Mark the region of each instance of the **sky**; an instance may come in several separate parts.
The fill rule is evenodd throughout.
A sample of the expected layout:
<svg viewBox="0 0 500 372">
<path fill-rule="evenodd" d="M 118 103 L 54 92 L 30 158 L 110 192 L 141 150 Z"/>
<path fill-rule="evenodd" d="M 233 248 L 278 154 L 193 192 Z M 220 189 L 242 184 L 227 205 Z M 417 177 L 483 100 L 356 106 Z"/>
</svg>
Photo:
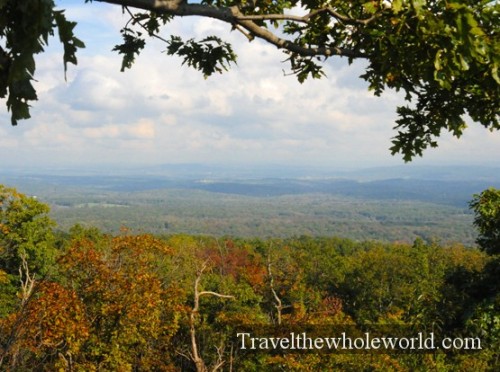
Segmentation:
<svg viewBox="0 0 500 372">
<path fill-rule="evenodd" d="M 189 17 L 172 21 L 162 35 L 168 38 L 169 34 L 198 39 L 213 33 L 232 43 L 239 61 L 230 71 L 204 79 L 200 72 L 183 65 L 181 59 L 164 54 L 165 44 L 151 40 L 131 70 L 120 72 L 121 57 L 110 50 L 120 42 L 120 29 L 127 20 L 119 7 L 100 3 L 84 4 L 84 0 L 58 1 L 64 7 L 68 18 L 78 22 L 75 33 L 88 46 L 78 53 L 78 66 L 69 65 L 66 81 L 62 61 L 62 47 L 56 39 L 52 39 L 46 53 L 37 57 L 36 88 L 40 99 L 32 107 L 32 118 L 12 127 L 4 101 L 0 102 L 0 169 L 62 168 L 145 166 L 172 163 L 226 164 L 247 166 L 273 164 L 337 168 L 361 168 L 404 164 L 401 155 L 390 155 L 396 106 L 404 101 L 390 90 L 378 98 L 367 90 L 367 85 L 359 76 L 363 71 L 363 62 L 357 62 L 349 66 L 343 59 L 330 59 L 325 67 L 326 78 L 298 83 L 295 77 L 285 75 L 290 66 L 282 62 L 287 57 L 274 47 L 257 40 L 249 43 L 243 35 L 214 20 Z M 500 132 L 492 133 L 477 124 L 472 123 L 460 140 L 446 134 L 439 138 L 439 148 L 426 150 L 424 157 L 413 160 L 415 165 L 497 165 L 500 158 Z"/>
</svg>

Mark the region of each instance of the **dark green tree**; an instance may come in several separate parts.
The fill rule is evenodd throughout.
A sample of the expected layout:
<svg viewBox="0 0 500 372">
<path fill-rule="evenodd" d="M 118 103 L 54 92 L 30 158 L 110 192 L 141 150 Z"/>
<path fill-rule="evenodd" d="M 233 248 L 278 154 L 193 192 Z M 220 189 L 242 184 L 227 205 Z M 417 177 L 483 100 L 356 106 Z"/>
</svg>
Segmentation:
<svg viewBox="0 0 500 372">
<path fill-rule="evenodd" d="M 472 315 L 468 321 L 468 327 L 475 332 L 481 334 L 483 338 L 491 347 L 491 360 L 495 360 L 495 367 L 492 369 L 497 369 L 500 362 L 500 320 L 500 285 L 498 279 L 500 275 L 500 190 L 490 188 L 476 195 L 470 203 L 471 208 L 475 214 L 474 225 L 477 227 L 479 234 L 477 242 L 481 249 L 491 256 L 491 259 L 484 268 L 479 278 L 476 282 L 473 291 L 477 301 L 477 305 Z"/>
<path fill-rule="evenodd" d="M 466 116 L 490 130 L 499 130 L 500 84 L 498 69 L 500 63 L 498 30 L 500 3 L 488 0 L 372 0 L 327 0 L 321 1 L 299 0 L 204 0 L 193 2 L 186 0 L 93 0 L 121 6 L 131 17 L 122 29 L 123 43 L 113 49 L 123 55 L 122 70 L 130 68 L 150 37 L 165 41 L 167 54 L 181 56 L 185 63 L 199 70 L 206 76 L 226 70 L 237 60 L 232 46 L 215 34 L 202 40 L 184 39 L 169 34 L 165 27 L 173 18 L 191 16 L 214 18 L 229 25 L 228 30 L 238 30 L 250 41 L 257 37 L 284 51 L 292 73 L 302 82 L 308 77 L 319 78 L 324 76 L 323 65 L 332 57 L 346 57 L 350 63 L 358 58 L 366 61 L 366 71 L 362 76 L 376 96 L 388 89 L 403 91 L 407 104 L 397 108 L 396 132 L 391 149 L 392 153 L 401 153 L 405 161 L 409 161 L 428 147 L 436 147 L 438 137 L 446 130 L 459 138 L 466 127 Z M 34 55 L 41 52 L 56 28 L 64 48 L 64 64 L 77 62 L 76 50 L 85 46 L 73 33 L 75 23 L 67 21 L 62 10 L 56 10 L 53 0 L 0 0 L 0 97 L 7 97 L 7 106 L 12 114 L 12 124 L 29 117 L 29 102 L 38 99 L 31 82 L 35 73 Z"/>
<path fill-rule="evenodd" d="M 500 254 L 500 190 L 490 188 L 474 196 L 474 199 L 470 202 L 470 206 L 475 214 L 474 225 L 478 228 L 479 235 L 477 242 L 481 248 L 490 255 L 496 255 Z"/>
<path fill-rule="evenodd" d="M 481 249 L 491 256 L 491 260 L 486 266 L 483 271 L 482 279 L 476 291 L 479 299 L 486 298 L 497 298 L 497 306 L 500 306 L 500 286 L 498 279 L 500 272 L 500 190 L 490 188 L 476 195 L 470 203 L 471 208 L 475 214 L 474 225 L 477 227 L 479 234 L 477 242 Z"/>
</svg>

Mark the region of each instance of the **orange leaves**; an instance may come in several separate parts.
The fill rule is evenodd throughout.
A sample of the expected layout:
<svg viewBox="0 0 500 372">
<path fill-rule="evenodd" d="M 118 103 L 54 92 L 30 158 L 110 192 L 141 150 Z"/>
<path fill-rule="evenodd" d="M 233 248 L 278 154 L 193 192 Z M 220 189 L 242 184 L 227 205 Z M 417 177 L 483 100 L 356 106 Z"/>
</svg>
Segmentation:
<svg viewBox="0 0 500 372">
<path fill-rule="evenodd" d="M 79 349 L 81 344 L 89 335 L 89 326 L 84 313 L 84 307 L 74 291 L 68 290 L 57 283 L 51 282 L 39 282 L 35 297 L 29 301 L 22 318 L 26 345 L 33 349 L 39 348 L 56 349 L 63 348 L 68 351 L 75 352 Z"/>
<path fill-rule="evenodd" d="M 335 316 L 336 315 L 341 313 L 342 311 L 342 301 L 340 298 L 332 296 L 327 296 L 329 297 L 324 298 L 321 303 L 321 307 L 325 315 Z"/>
<path fill-rule="evenodd" d="M 90 323 L 91 344 L 88 345 L 91 357 L 96 363 L 100 360 L 100 368 L 120 369 L 125 368 L 147 368 L 155 351 L 159 339 L 163 342 L 162 348 L 169 343 L 172 336 L 177 331 L 176 298 L 171 296 L 179 294 L 163 286 L 158 273 L 159 269 L 158 264 L 166 256 L 170 255 L 170 250 L 164 242 L 149 235 L 130 236 L 124 235 L 103 241 L 100 248 L 88 240 L 75 241 L 68 251 L 59 261 L 64 275 L 85 303 L 85 311 Z"/>
<path fill-rule="evenodd" d="M 84 306 L 74 291 L 68 290 L 56 282 L 42 281 L 37 283 L 35 292 L 26 304 L 18 312 L 10 314 L 7 318 L 0 319 L 0 330 L 3 335 L 8 335 L 8 340 L 4 345 L 4 350 L 0 350 L 0 360 L 10 360 L 11 367 L 23 369 L 18 363 L 24 362 L 25 366 L 34 364 L 38 358 L 45 358 L 47 366 L 51 365 L 50 361 L 55 355 L 59 355 L 63 358 L 79 353 L 82 346 L 89 336 L 89 325 L 84 314 Z"/>
<path fill-rule="evenodd" d="M 331 353 L 277 354 L 248 354 L 237 351 L 231 335 L 241 329 L 272 330 L 273 323 L 285 329 L 321 336 L 335 335 L 345 326 L 353 334 L 365 328 L 368 321 L 401 326 L 423 326 L 440 319 L 456 319 L 469 304 L 463 288 L 475 288 L 473 280 L 487 261 L 484 253 L 457 247 L 446 248 L 420 243 L 414 245 L 367 243 L 345 247 L 344 241 L 332 240 L 259 241 L 227 240 L 182 236 L 169 238 L 167 242 L 149 235 L 113 237 L 95 234 L 89 239 L 79 233 L 58 261 L 58 282 L 38 281 L 33 292 L 17 311 L 0 320 L 0 370 L 4 365 L 2 359 L 19 370 L 32 370 L 34 365 L 49 370 L 186 370 L 195 368 L 196 361 L 213 366 L 232 363 L 233 370 L 261 370 L 282 369 L 302 371 L 331 370 L 402 370 L 414 367 L 417 363 L 395 355 L 376 354 L 365 357 L 360 354 Z M 413 355 L 416 361 L 430 364 L 418 355 Z"/>
</svg>

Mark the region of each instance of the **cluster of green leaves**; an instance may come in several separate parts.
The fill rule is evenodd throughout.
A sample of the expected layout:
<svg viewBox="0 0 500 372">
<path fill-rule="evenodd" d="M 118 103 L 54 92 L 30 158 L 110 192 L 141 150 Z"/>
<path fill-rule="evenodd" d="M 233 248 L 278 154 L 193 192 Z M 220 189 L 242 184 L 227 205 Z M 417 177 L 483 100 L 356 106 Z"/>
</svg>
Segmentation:
<svg viewBox="0 0 500 372">
<path fill-rule="evenodd" d="M 2 300 L 0 307 L 0 316 L 11 310 L 12 302 L 5 295 L 9 293 L 14 293 L 19 281 L 19 269 L 24 258 L 30 270 L 40 276 L 47 275 L 53 268 L 57 253 L 54 235 L 52 229 L 56 224 L 48 217 L 49 209 L 47 205 L 33 198 L 20 193 L 13 189 L 0 185 L 0 283 L 1 288 L 0 293 Z"/>
<path fill-rule="evenodd" d="M 7 314 L 0 314 L 0 367 L 7 366 L 14 370 L 195 370 L 193 335 L 201 363 L 195 365 L 199 372 L 211 366 L 226 365 L 234 370 L 494 370 L 498 365 L 500 325 L 498 321 L 498 296 L 487 301 L 477 295 L 484 270 L 495 261 L 482 251 L 461 246 L 442 246 L 417 240 L 414 244 L 359 242 L 339 238 L 247 239 L 220 239 L 179 235 L 160 238 L 149 235 L 131 235 L 126 231 L 115 237 L 104 235 L 97 230 L 75 226 L 69 235 L 60 237 L 60 256 L 52 275 L 35 279 L 36 284 L 28 299 L 18 299 L 10 292 L 14 306 Z M 242 342 L 233 336 L 240 330 L 269 331 L 278 327 L 283 330 L 320 332 L 346 330 L 352 334 L 377 330 L 377 326 L 388 326 L 407 337 L 417 332 L 433 331 L 437 340 L 444 336 L 478 336 L 487 341 L 479 351 L 417 353 L 413 354 L 377 353 L 370 354 L 261 352 L 247 353 L 237 346 Z M 195 294 L 201 295 L 194 315 Z"/>
<path fill-rule="evenodd" d="M 112 49 L 120 54 L 123 54 L 121 71 L 131 68 L 136 58 L 144 48 L 146 44 L 145 33 L 150 37 L 156 36 L 160 31 L 161 26 L 165 26 L 172 18 L 171 16 L 163 14 L 158 14 L 154 12 L 148 13 L 139 13 L 133 14 L 129 12 L 131 17 L 128 23 L 120 31 L 123 39 L 123 43 L 116 46 Z"/>
<path fill-rule="evenodd" d="M 175 36 L 171 36 L 171 38 L 168 42 L 167 55 L 177 55 L 183 58 L 183 63 L 193 67 L 202 72 L 206 78 L 216 72 L 221 73 L 228 70 L 229 64 L 236 62 L 236 55 L 233 51 L 231 45 L 223 41 L 219 38 L 215 36 L 210 36 L 198 41 L 191 39 L 184 41 L 179 37 Z"/>
<path fill-rule="evenodd" d="M 498 326 L 500 323 L 500 284 L 498 280 L 500 273 L 500 190 L 492 188 L 490 188 L 476 195 L 470 203 L 470 207 L 474 212 L 475 216 L 474 223 L 479 232 L 479 236 L 477 242 L 482 250 L 493 258 L 486 266 L 482 273 L 481 282 L 476 289 L 483 301 L 476 309 L 476 321 L 471 323 L 482 330 L 486 337 L 492 337 L 492 343 L 500 338 L 500 331 Z"/>
<path fill-rule="evenodd" d="M 365 73 L 361 75 L 377 96 L 387 89 L 402 90 L 409 104 L 397 108 L 396 135 L 393 140 L 392 153 L 402 153 L 405 162 L 421 155 L 426 148 L 437 146 L 437 139 L 445 130 L 460 138 L 465 128 L 467 116 L 490 130 L 499 130 L 500 82 L 498 70 L 500 62 L 498 30 L 500 5 L 493 0 L 400 0 L 388 2 L 384 0 L 328 1 L 305 0 L 300 2 L 301 16 L 292 15 L 299 5 L 297 0 L 256 1 L 206 0 L 195 4 L 179 1 L 152 2 L 112 0 L 108 2 L 123 6 L 131 18 L 122 30 L 123 43 L 113 49 L 123 55 L 122 70 L 130 68 L 146 43 L 145 36 L 158 38 L 167 43 L 167 55 L 179 55 L 186 64 L 200 71 L 206 76 L 227 70 L 237 59 L 232 47 L 217 36 L 209 36 L 201 40 L 184 40 L 171 34 L 170 39 L 160 36 L 162 29 L 173 17 L 191 15 L 214 18 L 227 23 L 251 40 L 258 37 L 282 49 L 288 56 L 292 72 L 301 83 L 309 77 L 322 78 L 324 61 L 333 56 L 344 56 L 351 62 L 355 59 L 365 59 L 368 63 Z M 35 72 L 34 54 L 41 53 L 55 27 L 64 46 L 64 64 L 76 62 L 76 51 L 85 45 L 72 34 L 75 23 L 67 21 L 62 11 L 55 10 L 53 1 L 28 0 L 21 2 L 14 0 L 1 0 L 0 37 L 6 41 L 0 52 L 0 97 L 8 96 L 7 106 L 12 112 L 12 124 L 29 117 L 29 102 L 38 99 L 31 83 Z M 150 10 L 134 15 L 129 7 Z"/>
<path fill-rule="evenodd" d="M 393 139 L 392 153 L 402 153 L 405 161 L 409 161 L 416 156 L 420 156 L 427 147 L 437 147 L 437 138 L 446 130 L 459 138 L 466 127 L 465 120 L 466 115 L 490 129 L 499 129 L 500 80 L 498 74 L 498 67 L 500 62 L 498 36 L 498 3 L 489 1 L 406 1 L 402 0 L 389 3 L 382 1 L 357 1 L 335 7 L 344 14 L 350 14 L 353 21 L 346 26 L 341 22 L 330 24 L 332 40 L 336 40 L 334 45 L 363 52 L 369 64 L 366 71 L 361 77 L 367 81 L 376 95 L 381 95 L 386 88 L 404 92 L 409 105 L 398 107 L 397 134 Z"/>
<path fill-rule="evenodd" d="M 489 1 L 439 1 L 435 2 L 411 1 L 402 3 L 387 20 L 385 29 L 373 31 L 377 39 L 367 73 L 363 76 L 378 95 L 386 87 L 404 90 L 408 101 L 413 104 L 398 108 L 399 119 L 395 128 L 398 132 L 393 141 L 392 153 L 402 153 L 407 162 L 428 147 L 436 147 L 438 138 L 442 131 L 448 131 L 459 138 L 466 127 L 465 116 L 469 115 L 473 120 L 492 130 L 499 129 L 500 80 L 498 74 L 500 61 L 498 37 L 498 3 L 493 4 Z"/>
<path fill-rule="evenodd" d="M 500 191 L 492 188 L 490 188 L 479 194 L 475 195 L 470 204 L 471 209 L 475 212 L 475 216 L 474 224 L 477 228 L 480 234 L 478 241 L 478 243 L 482 249 L 491 255 L 500 255 Z"/>
<path fill-rule="evenodd" d="M 74 36 L 73 30 L 77 23 L 67 20 L 63 10 L 56 10 L 53 0 L 27 0 L 23 1 L 11 0 L 1 0 L 0 8 L 0 98 L 7 98 L 7 107 L 11 112 L 11 119 L 12 125 L 16 125 L 18 120 L 30 118 L 29 107 L 31 101 L 37 100 L 37 94 L 32 84 L 36 69 L 35 56 L 43 51 L 57 27 L 59 38 L 64 47 L 63 63 L 65 71 L 68 63 L 77 64 L 76 49 L 85 47 L 83 42 Z"/>
<path fill-rule="evenodd" d="M 166 53 L 169 55 L 177 55 L 183 58 L 183 64 L 186 64 L 202 72 L 206 78 L 216 72 L 221 73 L 228 70 L 231 63 L 235 63 L 237 57 L 230 44 L 226 43 L 216 36 L 210 36 L 200 40 L 191 39 L 184 41 L 178 36 L 171 35 L 169 41 L 159 36 L 161 26 L 165 26 L 173 17 L 167 14 L 147 13 L 139 13 L 133 14 L 129 12 L 131 18 L 125 27 L 121 29 L 123 43 L 115 46 L 113 50 L 123 55 L 121 71 L 131 68 L 136 58 L 144 48 L 146 44 L 145 36 L 156 37 L 166 42 L 167 46 Z"/>
</svg>

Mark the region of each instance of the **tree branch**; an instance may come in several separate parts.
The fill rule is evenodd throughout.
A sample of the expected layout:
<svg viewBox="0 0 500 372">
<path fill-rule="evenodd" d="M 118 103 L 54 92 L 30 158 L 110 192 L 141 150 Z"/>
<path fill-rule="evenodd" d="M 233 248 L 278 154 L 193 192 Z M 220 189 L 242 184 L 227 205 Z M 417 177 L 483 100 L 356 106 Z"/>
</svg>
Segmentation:
<svg viewBox="0 0 500 372">
<path fill-rule="evenodd" d="M 244 15 L 236 17 L 239 20 L 256 20 L 263 21 L 267 20 L 280 21 L 291 21 L 301 23 L 309 23 L 312 18 L 322 13 L 328 13 L 334 18 L 347 24 L 367 25 L 379 17 L 380 13 L 375 13 L 372 17 L 365 19 L 356 19 L 343 15 L 338 12 L 332 7 L 325 7 L 313 11 L 305 15 L 301 16 L 289 14 L 262 14 Z"/>
<path fill-rule="evenodd" d="M 198 294 L 200 297 L 204 295 L 210 295 L 215 296 L 221 298 L 234 299 L 235 297 L 231 295 L 225 295 L 210 291 L 201 291 L 203 292 L 199 292 Z"/>
<path fill-rule="evenodd" d="M 31 296 L 35 282 L 35 274 L 32 275 L 30 274 L 28 264 L 26 259 L 27 255 L 23 252 L 21 255 L 22 263 L 19 268 L 19 272 L 21 287 L 21 306 L 24 307 L 28 301 Z M 25 278 L 23 278 L 23 273 L 25 274 Z"/>
<path fill-rule="evenodd" d="M 151 36 L 156 38 L 166 43 L 169 41 L 160 36 L 154 33 L 150 33 L 146 26 L 142 24 L 140 20 L 132 13 L 128 7 L 124 7 L 127 12 L 133 21 L 137 24 Z"/>
<path fill-rule="evenodd" d="M 269 279 L 269 283 L 271 291 L 276 302 L 275 307 L 277 311 L 277 317 L 278 325 L 281 325 L 282 321 L 282 313 L 283 309 L 290 307 L 290 305 L 283 305 L 281 298 L 278 295 L 274 287 L 274 278 L 272 273 L 271 268 L 272 263 L 271 262 L 270 253 L 268 253 L 268 258 L 267 256 L 268 262 L 267 268 Z"/>
<path fill-rule="evenodd" d="M 204 262 L 199 270 L 198 270 L 194 285 L 194 305 L 190 313 L 190 333 L 192 353 L 192 359 L 195 364 L 197 372 L 206 372 L 207 368 L 205 362 L 200 354 L 197 342 L 196 335 L 196 315 L 199 313 L 200 297 L 204 295 L 211 295 L 216 297 L 223 298 L 234 299 L 234 296 L 221 294 L 215 292 L 209 291 L 199 291 L 199 285 L 202 275 L 208 264 L 207 262 Z M 224 362 L 219 353 L 219 359 L 216 365 L 213 370 L 214 371 L 221 367 Z M 218 348 L 218 354 L 220 351 Z"/>
<path fill-rule="evenodd" d="M 190 4 L 183 0 L 95 0 L 95 1 L 135 8 L 176 16 L 198 16 L 216 19 L 229 24 L 233 26 L 238 25 L 253 35 L 264 40 L 280 49 L 284 49 L 302 56 L 324 56 L 328 57 L 333 55 L 344 56 L 352 58 L 367 58 L 366 54 L 359 51 L 343 48 L 336 46 L 303 46 L 278 36 L 264 27 L 260 26 L 253 21 L 255 20 L 290 20 L 307 23 L 310 18 L 322 12 L 327 12 L 337 19 L 345 22 L 349 22 L 355 24 L 368 24 L 375 16 L 365 20 L 355 20 L 337 13 L 333 8 L 323 8 L 302 17 L 298 16 L 275 14 L 248 16 L 242 13 L 238 6 L 226 7 L 217 7 L 199 4 Z"/>
</svg>

